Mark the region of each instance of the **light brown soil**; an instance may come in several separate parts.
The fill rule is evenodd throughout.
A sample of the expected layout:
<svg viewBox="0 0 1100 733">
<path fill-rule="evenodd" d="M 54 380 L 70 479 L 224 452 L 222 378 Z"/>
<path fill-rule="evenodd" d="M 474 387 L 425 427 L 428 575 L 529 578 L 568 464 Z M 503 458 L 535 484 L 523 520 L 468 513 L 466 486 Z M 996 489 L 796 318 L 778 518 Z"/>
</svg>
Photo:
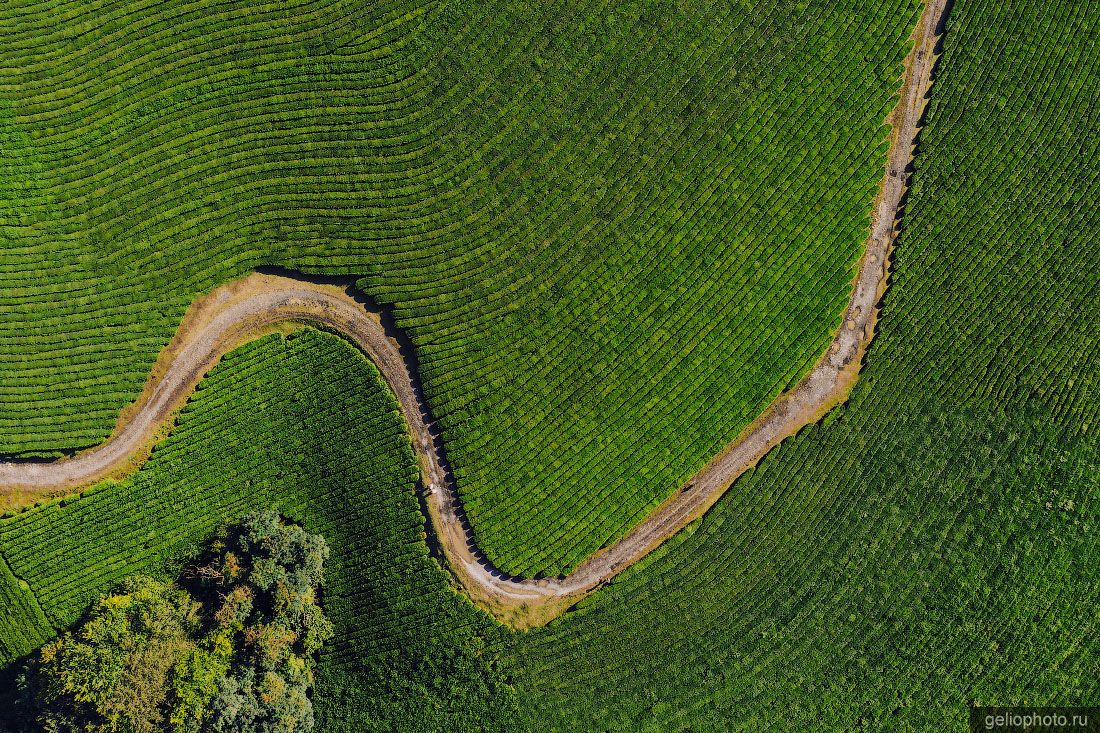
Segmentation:
<svg viewBox="0 0 1100 733">
<path fill-rule="evenodd" d="M 375 362 L 400 403 L 420 465 L 428 512 L 452 573 L 471 599 L 505 622 L 520 628 L 543 624 L 648 554 L 666 539 L 705 513 L 735 480 L 785 438 L 818 419 L 846 399 L 857 378 L 865 351 L 873 336 L 878 304 L 886 288 L 896 223 L 907 183 L 906 169 L 911 158 L 932 75 L 937 26 L 942 22 L 949 0 L 929 0 L 914 33 L 898 104 L 888 120 L 892 127 L 886 175 L 875 202 L 872 227 L 843 322 L 826 353 L 800 383 L 782 395 L 730 445 L 649 516 L 618 541 L 588 558 L 568 576 L 541 580 L 509 578 L 492 567 L 474 545 L 451 475 L 442 459 L 441 442 L 398 343 L 387 335 L 379 317 L 338 287 L 272 275 L 254 274 L 219 288 L 194 301 L 174 339 L 161 354 L 139 399 L 122 413 L 111 437 L 104 444 L 73 457 L 47 463 L 0 463 L 0 495 L 25 498 L 75 490 L 136 469 L 204 375 L 228 350 L 288 323 L 314 323 L 342 332 Z"/>
</svg>

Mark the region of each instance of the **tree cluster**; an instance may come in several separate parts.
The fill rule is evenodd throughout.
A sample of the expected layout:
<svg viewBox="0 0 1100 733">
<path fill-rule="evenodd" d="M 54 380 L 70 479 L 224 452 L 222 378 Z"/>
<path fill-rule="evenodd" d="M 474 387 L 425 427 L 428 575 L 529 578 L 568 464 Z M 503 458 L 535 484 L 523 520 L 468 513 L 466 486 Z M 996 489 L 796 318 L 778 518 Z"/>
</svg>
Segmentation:
<svg viewBox="0 0 1100 733">
<path fill-rule="evenodd" d="M 314 656 L 334 632 L 320 607 L 318 595 L 329 550 L 323 538 L 282 522 L 275 511 L 254 512 L 212 544 L 205 561 L 187 573 L 182 587 L 143 576 L 128 578 L 112 594 L 98 599 L 78 626 L 44 647 L 30 665 L 22 681 L 26 730 L 50 733 L 305 733 L 314 727 L 313 709 L 308 694 L 313 682 Z"/>
</svg>

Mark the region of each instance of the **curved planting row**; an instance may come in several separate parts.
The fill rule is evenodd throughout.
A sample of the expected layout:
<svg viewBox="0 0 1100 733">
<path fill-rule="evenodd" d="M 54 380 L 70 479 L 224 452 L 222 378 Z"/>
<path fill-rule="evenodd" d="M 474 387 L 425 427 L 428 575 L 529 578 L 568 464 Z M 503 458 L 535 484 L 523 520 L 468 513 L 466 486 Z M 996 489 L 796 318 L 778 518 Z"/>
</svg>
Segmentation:
<svg viewBox="0 0 1100 733">
<path fill-rule="evenodd" d="M 951 8 L 893 269 L 895 274 L 863 374 L 847 406 L 784 444 L 736 484 L 704 519 L 557 623 L 513 641 L 509 669 L 524 705 L 527 730 L 964 731 L 971 705 L 1087 705 L 1100 697 L 1100 540 L 1100 440 L 1098 434 L 1100 233 L 1094 201 L 1099 197 L 1100 48 L 1095 41 L 1097 2 L 972 0 Z"/>
<path fill-rule="evenodd" d="M 376 362 L 400 401 L 419 457 L 430 510 L 440 542 L 455 573 L 472 597 L 500 616 L 524 624 L 539 623 L 624 570 L 708 509 L 735 479 L 775 445 L 844 399 L 859 369 L 862 354 L 873 333 L 877 302 L 885 286 L 888 258 L 906 178 L 898 173 L 908 166 L 934 63 L 935 34 L 947 4 L 939 0 L 928 5 L 916 32 L 900 100 L 890 120 L 894 131 L 886 176 L 876 202 L 871 232 L 842 327 L 809 375 L 773 403 L 742 435 L 682 486 L 680 491 L 617 541 L 584 561 L 576 571 L 555 579 L 525 580 L 502 575 L 472 535 L 469 519 L 477 504 L 463 506 L 457 493 L 461 471 L 450 472 L 441 450 L 441 437 L 414 382 L 413 370 L 377 318 L 334 289 L 280 278 L 256 276 L 215 291 L 193 305 L 174 342 L 166 349 L 143 394 L 110 441 L 75 459 L 55 464 L 0 464 L 0 486 L 44 491 L 80 486 L 130 465 L 139 451 L 219 356 L 253 332 L 287 319 L 307 319 L 343 331 Z M 584 515 L 566 526 L 584 524 Z"/>
<path fill-rule="evenodd" d="M 418 472 L 397 404 L 375 367 L 342 338 L 307 329 L 286 336 L 269 336 L 232 351 L 209 375 L 181 413 L 175 430 L 156 450 L 140 472 L 123 481 L 102 483 L 80 496 L 48 503 L 0 520 L 0 679 L 7 681 L 19 670 L 17 660 L 75 621 L 94 598 L 134 572 L 173 578 L 217 527 L 255 508 L 275 508 L 310 530 L 332 538 L 334 552 L 326 570 L 323 604 L 338 633 L 320 655 L 314 699 L 320 731 L 377 730 L 381 723 L 404 730 L 498 730 L 492 723 L 511 711 L 509 691 L 483 651 L 499 628 L 450 590 L 445 572 L 432 560 L 424 541 L 424 521 L 414 491 Z M 6 698 L 13 687 L 0 687 L 0 731 L 13 711 Z M 8 588 L 22 589 L 22 603 L 8 603 Z M 428 709 L 421 702 L 429 697 L 439 702 Z"/>
<path fill-rule="evenodd" d="M 230 358 L 211 378 L 254 394 L 236 402 L 215 389 L 201 389 L 173 437 L 134 481 L 147 481 L 147 491 L 96 505 L 101 513 L 150 505 L 151 549 L 128 538 L 142 527 L 108 538 L 110 523 L 90 514 L 76 521 L 89 497 L 47 509 L 70 530 L 98 532 L 104 566 L 115 568 L 113 542 L 152 554 L 158 528 L 171 539 L 171 500 L 183 507 L 220 491 L 258 445 L 251 436 L 278 436 L 264 451 L 272 463 L 250 467 L 257 502 L 282 497 L 312 529 L 331 532 L 320 516 L 352 526 L 333 545 L 349 544 L 370 567 L 347 583 L 364 592 L 338 601 L 364 604 L 367 627 L 338 652 L 350 662 L 318 681 L 321 731 L 505 728 L 507 678 L 516 686 L 514 730 L 928 730 L 964 729 L 970 704 L 1088 704 L 1098 697 L 1098 470 L 1095 313 L 1099 246 L 1093 201 L 1100 192 L 1095 99 L 1100 62 L 1091 33 L 1096 3 L 974 0 L 952 10 L 890 292 L 868 368 L 848 407 L 789 441 L 742 480 L 708 516 L 553 626 L 501 640 L 472 614 L 446 609 L 452 600 L 436 567 L 402 562 L 427 553 L 419 540 L 410 480 L 343 475 L 340 468 L 385 434 L 400 440 L 400 425 L 374 422 L 393 405 L 359 392 L 333 340 L 314 335 L 283 369 L 270 356 L 271 340 Z M 455 701 L 494 701 L 462 718 L 442 719 Z M 377 467 L 412 466 L 411 455 L 383 451 Z M 409 510 L 390 515 L 386 498 L 357 516 L 358 503 L 385 495 Z M 203 451 L 172 443 L 212 435 L 225 442 Z M 38 528 L 42 545 L 81 540 Z M 393 545 L 376 537 L 391 518 L 398 530 Z M 225 402 L 217 419 L 204 415 L 203 400 Z M 308 462 L 279 451 L 283 445 L 313 451 Z M 456 670 L 467 676 L 445 690 L 430 679 L 455 679 Z M 500 653 L 509 660 L 504 670 L 485 669 Z M 3 523 L 4 542 L 19 533 L 10 519 Z M 12 587 L 0 564 L 0 593 Z M 211 507 L 249 505 L 232 497 Z"/>
<path fill-rule="evenodd" d="M 414 343 L 424 389 L 442 432 L 478 544 L 496 565 L 516 575 L 560 574 L 619 537 L 731 441 L 781 392 L 806 373 L 839 323 L 884 158 L 887 116 L 919 2 L 761 0 L 756 3 L 573 3 L 267 2 L 229 3 L 33 0 L 0 8 L 0 145 L 0 455 L 52 455 L 101 443 L 196 295 L 264 265 L 356 276 L 361 288 L 388 305 Z"/>
</svg>

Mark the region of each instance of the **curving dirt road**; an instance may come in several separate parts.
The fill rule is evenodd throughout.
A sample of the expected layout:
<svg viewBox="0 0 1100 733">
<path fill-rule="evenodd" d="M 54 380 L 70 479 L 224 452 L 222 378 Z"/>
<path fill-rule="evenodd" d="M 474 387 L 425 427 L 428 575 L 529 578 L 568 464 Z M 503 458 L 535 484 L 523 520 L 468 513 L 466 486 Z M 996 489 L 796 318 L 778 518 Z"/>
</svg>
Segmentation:
<svg viewBox="0 0 1100 733">
<path fill-rule="evenodd" d="M 0 492 L 52 493 L 77 489 L 122 472 L 142 461 L 152 443 L 205 374 L 229 350 L 284 322 L 312 322 L 342 332 L 373 360 L 399 400 L 420 465 L 429 515 L 451 570 L 472 599 L 504 621 L 521 628 L 546 622 L 641 558 L 710 508 L 739 475 L 758 462 L 771 448 L 846 399 L 858 374 L 864 351 L 873 336 L 877 305 L 888 283 L 888 261 L 907 182 L 907 169 L 915 144 L 935 62 L 934 49 L 950 0 L 928 0 L 913 37 L 916 44 L 908 57 L 900 101 L 888 120 L 892 127 L 887 173 L 876 200 L 871 231 L 843 323 L 824 356 L 795 388 L 781 396 L 732 443 L 660 507 L 617 542 L 591 556 L 566 577 L 537 580 L 507 577 L 488 564 L 475 545 L 430 415 L 398 342 L 389 336 L 379 317 L 339 287 L 272 275 L 254 274 L 215 290 L 191 305 L 174 340 L 162 353 L 139 400 L 124 412 L 112 436 L 104 444 L 74 457 L 51 462 L 0 463 Z"/>
</svg>

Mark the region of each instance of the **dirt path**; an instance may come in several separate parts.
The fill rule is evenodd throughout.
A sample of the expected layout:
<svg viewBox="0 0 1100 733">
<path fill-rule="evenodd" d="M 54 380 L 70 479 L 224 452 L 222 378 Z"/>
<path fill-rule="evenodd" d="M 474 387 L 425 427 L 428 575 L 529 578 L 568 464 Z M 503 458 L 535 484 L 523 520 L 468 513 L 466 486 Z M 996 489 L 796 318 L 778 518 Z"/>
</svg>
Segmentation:
<svg viewBox="0 0 1100 733">
<path fill-rule="evenodd" d="M 74 457 L 51 462 L 0 463 L 0 493 L 49 494 L 78 489 L 136 467 L 205 374 L 228 350 L 288 322 L 311 322 L 342 332 L 373 360 L 399 400 L 420 465 L 427 509 L 451 571 L 471 598 L 505 622 L 521 627 L 543 624 L 635 562 L 710 508 L 739 475 L 758 462 L 771 448 L 846 399 L 858 375 L 863 355 L 873 335 L 877 305 L 885 289 L 897 215 L 903 202 L 909 164 L 931 81 L 937 30 L 941 28 L 950 0 L 929 0 L 914 33 L 915 45 L 907 60 L 900 101 L 889 119 L 892 131 L 887 173 L 875 203 L 872 226 L 845 318 L 827 352 L 797 387 L 782 395 L 727 448 L 621 540 L 591 556 L 566 577 L 538 580 L 509 578 L 490 566 L 475 546 L 427 407 L 397 341 L 389 336 L 379 317 L 339 287 L 272 275 L 254 274 L 204 295 L 191 306 L 175 338 L 161 354 L 140 398 L 121 415 L 115 431 L 106 443 Z"/>
</svg>

